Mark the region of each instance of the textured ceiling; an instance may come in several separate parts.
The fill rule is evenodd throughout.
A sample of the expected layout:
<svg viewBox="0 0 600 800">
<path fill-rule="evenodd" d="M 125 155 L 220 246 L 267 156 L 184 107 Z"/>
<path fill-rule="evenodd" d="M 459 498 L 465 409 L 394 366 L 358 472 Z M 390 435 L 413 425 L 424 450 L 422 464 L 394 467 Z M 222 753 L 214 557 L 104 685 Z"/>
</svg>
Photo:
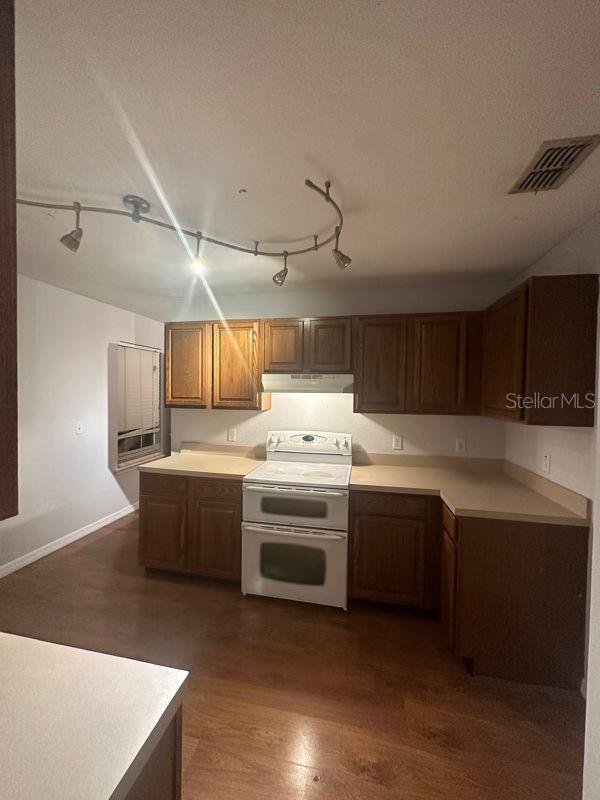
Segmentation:
<svg viewBox="0 0 600 800">
<path fill-rule="evenodd" d="M 27 198 L 117 206 L 123 193 L 134 192 L 151 200 L 153 216 L 168 219 L 160 199 L 161 191 L 182 225 L 241 244 L 309 241 L 336 221 L 331 209 L 304 185 L 305 176 L 321 182 L 328 178 L 346 216 L 342 247 L 354 260 L 349 270 L 340 273 L 325 250 L 290 260 L 290 278 L 280 291 L 270 282 L 280 263 L 206 246 L 207 282 L 219 293 L 282 291 L 322 287 L 338 289 L 406 280 L 489 280 L 521 271 L 600 208 L 600 149 L 558 191 L 510 197 L 508 191 L 543 139 L 600 133 L 600 4 L 556 2 L 420 2 L 345 0 L 310 2 L 103 0 L 17 0 L 17 118 L 19 195 Z M 28 275 L 137 310 L 144 295 L 174 299 L 205 290 L 199 281 L 192 287 L 188 258 L 174 234 L 119 218 L 83 215 L 84 241 L 75 256 L 56 242 L 73 225 L 71 213 L 19 208 L 19 269 Z"/>
</svg>

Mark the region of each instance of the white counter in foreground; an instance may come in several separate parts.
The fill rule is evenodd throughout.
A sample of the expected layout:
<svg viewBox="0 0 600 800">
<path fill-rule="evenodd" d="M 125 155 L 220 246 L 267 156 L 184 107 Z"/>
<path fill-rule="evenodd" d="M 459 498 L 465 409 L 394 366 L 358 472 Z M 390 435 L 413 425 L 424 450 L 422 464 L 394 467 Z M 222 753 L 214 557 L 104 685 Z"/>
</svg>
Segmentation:
<svg viewBox="0 0 600 800">
<path fill-rule="evenodd" d="M 49 643 L 0 632 L 0 800 L 124 800 L 181 708 L 183 689 L 188 673 L 184 671 Z"/>
</svg>

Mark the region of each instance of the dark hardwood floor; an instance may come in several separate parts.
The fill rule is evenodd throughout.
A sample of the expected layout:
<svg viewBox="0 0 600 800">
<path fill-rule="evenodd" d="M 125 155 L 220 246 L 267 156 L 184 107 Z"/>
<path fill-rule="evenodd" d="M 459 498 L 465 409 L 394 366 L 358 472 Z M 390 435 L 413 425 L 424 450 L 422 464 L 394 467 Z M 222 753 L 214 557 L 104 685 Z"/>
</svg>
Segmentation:
<svg viewBox="0 0 600 800">
<path fill-rule="evenodd" d="M 243 598 L 234 585 L 155 573 L 146 574 L 137 564 L 137 518 L 133 514 L 0 581 L 0 630 L 191 670 L 190 690 L 184 705 L 184 799 L 189 800 L 467 800 L 580 800 L 585 705 L 577 694 L 470 677 L 441 644 L 439 624 L 427 616 L 364 604 L 343 611 L 259 598 Z"/>
</svg>

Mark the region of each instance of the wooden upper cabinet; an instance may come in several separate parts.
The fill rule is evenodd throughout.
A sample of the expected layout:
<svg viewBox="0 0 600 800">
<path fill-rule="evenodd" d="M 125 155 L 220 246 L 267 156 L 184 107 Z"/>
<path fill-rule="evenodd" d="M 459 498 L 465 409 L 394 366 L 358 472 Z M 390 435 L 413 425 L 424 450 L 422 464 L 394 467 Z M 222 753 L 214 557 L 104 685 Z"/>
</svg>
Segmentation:
<svg viewBox="0 0 600 800">
<path fill-rule="evenodd" d="M 406 319 L 401 317 L 374 316 L 357 318 L 356 327 L 355 412 L 380 412 L 387 413 L 402 412 L 406 410 L 406 386 L 407 344 Z"/>
<path fill-rule="evenodd" d="M 482 413 L 511 420 L 521 420 L 521 411 L 518 407 L 512 408 L 509 397 L 523 394 L 526 336 L 527 294 L 527 284 L 524 284 L 496 302 L 484 314 L 483 341 Z"/>
<path fill-rule="evenodd" d="M 184 407 L 209 408 L 211 403 L 212 327 L 210 323 L 182 322 L 184 323 L 170 323 L 166 326 L 165 339 L 165 405 L 172 407 Z"/>
<path fill-rule="evenodd" d="M 275 373 L 312 373 L 316 374 L 341 373 L 349 373 L 353 370 L 352 347 L 352 319 L 345 317 L 300 319 L 277 319 L 265 320 L 261 326 L 264 371 Z"/>
<path fill-rule="evenodd" d="M 467 344 L 467 314 L 433 314 L 411 317 L 409 322 L 410 338 L 409 351 L 411 364 L 410 399 L 410 409 L 418 412 L 448 414 L 457 414 L 464 413 L 466 408 Z"/>
<path fill-rule="evenodd" d="M 554 406 L 540 403 L 524 410 L 524 419 L 529 424 L 568 426 L 594 426 L 594 400 L 596 386 L 596 344 L 598 293 L 598 274 L 582 275 L 533 277 L 529 280 L 525 380 L 525 388 L 527 396 L 558 398 Z"/>
<path fill-rule="evenodd" d="M 244 321 L 218 322 L 213 324 L 213 400 L 212 404 L 214 408 L 242 408 L 263 410 L 267 407 L 270 396 L 263 396 L 260 385 L 261 363 L 259 348 L 259 321 Z"/>
<path fill-rule="evenodd" d="M 353 368 L 352 357 L 352 318 L 332 318 L 310 319 L 305 321 L 305 348 L 304 371 L 311 373 L 351 373 Z"/>
<path fill-rule="evenodd" d="M 304 355 L 304 320 L 300 319 L 273 319 L 262 322 L 263 368 L 264 372 L 283 373 L 298 373 L 303 371 Z"/>
<path fill-rule="evenodd" d="M 598 275 L 535 276 L 490 307 L 484 314 L 482 414 L 533 424 L 564 426 L 594 426 L 593 396 L 596 382 L 596 338 L 598 287 Z"/>
</svg>

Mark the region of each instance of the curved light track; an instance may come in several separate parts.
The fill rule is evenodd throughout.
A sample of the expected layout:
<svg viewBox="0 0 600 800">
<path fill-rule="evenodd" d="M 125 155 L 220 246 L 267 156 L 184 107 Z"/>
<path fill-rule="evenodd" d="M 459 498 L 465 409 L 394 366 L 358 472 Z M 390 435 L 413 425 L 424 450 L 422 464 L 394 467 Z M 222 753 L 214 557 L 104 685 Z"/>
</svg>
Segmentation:
<svg viewBox="0 0 600 800">
<path fill-rule="evenodd" d="M 335 240 L 337 250 L 337 241 L 343 226 L 343 215 L 340 208 L 330 195 L 330 181 L 325 182 L 325 190 L 322 189 L 310 179 L 305 179 L 305 185 L 319 194 L 334 208 L 338 216 L 339 222 L 332 234 L 322 241 L 318 241 L 318 236 L 313 234 L 314 244 L 304 248 L 293 250 L 272 251 L 258 249 L 259 240 L 255 240 L 255 248 L 249 248 L 222 241 L 205 235 L 198 231 L 192 231 L 146 216 L 140 214 L 133 211 L 81 205 L 79 207 L 79 212 L 87 212 L 109 214 L 128 217 L 137 222 L 144 222 L 187 235 L 198 241 L 200 240 L 233 250 L 258 256 L 289 257 L 316 251 Z M 17 204 L 35 207 L 73 211 L 77 209 L 77 204 L 60 204 L 26 200 L 17 198 Z"/>
</svg>

